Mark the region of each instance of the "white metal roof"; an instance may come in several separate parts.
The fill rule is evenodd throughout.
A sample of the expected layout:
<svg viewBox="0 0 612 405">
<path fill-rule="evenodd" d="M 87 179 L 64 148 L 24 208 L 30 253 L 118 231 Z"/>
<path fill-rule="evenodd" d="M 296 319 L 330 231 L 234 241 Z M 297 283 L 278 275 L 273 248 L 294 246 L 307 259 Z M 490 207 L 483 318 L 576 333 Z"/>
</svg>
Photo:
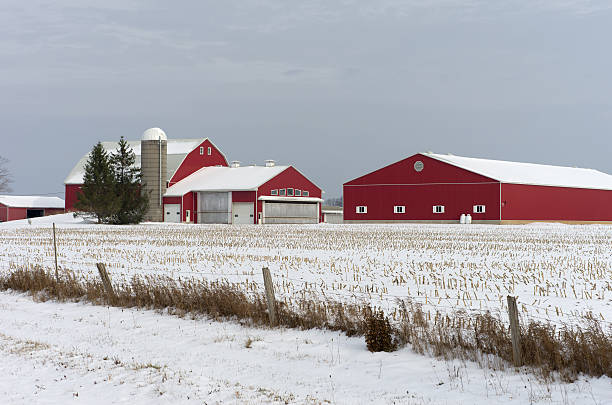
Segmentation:
<svg viewBox="0 0 612 405">
<path fill-rule="evenodd" d="M 25 208 L 59 208 L 63 209 L 65 207 L 65 203 L 63 199 L 56 197 L 32 196 L 0 195 L 0 203 L 8 207 Z"/>
<path fill-rule="evenodd" d="M 145 131 L 140 139 L 145 141 L 150 140 L 162 140 L 167 141 L 167 137 L 164 131 L 159 128 L 155 127 L 157 128 L 150 128 Z"/>
<path fill-rule="evenodd" d="M 190 152 L 208 138 L 202 138 L 200 139 L 172 139 L 167 141 L 167 177 L 169 181 L 186 156 Z M 89 151 L 77 163 L 66 178 L 63 184 L 83 184 L 84 168 L 89 156 Z M 135 154 L 135 166 L 140 168 L 141 145 L 141 141 L 127 141 Z M 115 152 L 118 146 L 118 142 L 102 142 L 103 147 L 109 154 Z"/>
<path fill-rule="evenodd" d="M 422 155 L 450 164 L 504 183 L 565 187 L 612 190 L 612 176 L 608 174 L 592 169 L 567 167 L 537 164 L 484 159 L 429 153 L 422 153 Z"/>
<path fill-rule="evenodd" d="M 168 188 L 164 196 L 182 196 L 191 191 L 250 191 L 255 190 L 260 186 L 287 169 L 290 166 L 274 166 L 270 167 L 260 166 L 228 167 L 219 167 L 215 166 L 202 168 Z"/>
</svg>

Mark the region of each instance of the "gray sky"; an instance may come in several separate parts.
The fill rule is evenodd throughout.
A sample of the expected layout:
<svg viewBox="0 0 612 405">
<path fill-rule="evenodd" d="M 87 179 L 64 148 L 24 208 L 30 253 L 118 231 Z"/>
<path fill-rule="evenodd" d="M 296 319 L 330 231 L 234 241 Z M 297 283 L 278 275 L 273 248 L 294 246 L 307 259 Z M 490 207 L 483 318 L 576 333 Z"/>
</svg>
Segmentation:
<svg viewBox="0 0 612 405">
<path fill-rule="evenodd" d="M 63 193 L 63 180 L 73 166 L 98 140 L 138 139 L 146 128 L 160 126 L 170 138 L 208 137 L 232 160 L 261 164 L 270 157 L 283 164 L 293 164 L 325 190 L 327 198 L 341 195 L 341 183 L 420 151 L 594 168 L 612 174 L 612 2 L 605 0 L 465 0 L 289 1 L 285 0 L 161 1 L 115 0 L 92 2 L 81 0 L 3 0 L 0 4 L 0 90 L 1 154 L 10 159 L 14 194 Z"/>
</svg>

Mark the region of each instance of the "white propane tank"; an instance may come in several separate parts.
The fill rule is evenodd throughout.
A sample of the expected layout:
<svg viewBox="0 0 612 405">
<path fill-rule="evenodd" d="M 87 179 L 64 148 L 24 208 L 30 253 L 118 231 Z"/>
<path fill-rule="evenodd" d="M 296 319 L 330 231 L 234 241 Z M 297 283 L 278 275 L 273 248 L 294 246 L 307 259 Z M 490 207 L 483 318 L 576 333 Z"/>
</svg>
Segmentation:
<svg viewBox="0 0 612 405">
<path fill-rule="evenodd" d="M 467 214 L 466 217 L 466 224 L 470 224 L 472 223 L 472 219 L 471 214 Z"/>
<path fill-rule="evenodd" d="M 461 214 L 460 219 L 460 224 L 465 224 L 466 222 L 466 216 L 465 214 Z"/>
</svg>

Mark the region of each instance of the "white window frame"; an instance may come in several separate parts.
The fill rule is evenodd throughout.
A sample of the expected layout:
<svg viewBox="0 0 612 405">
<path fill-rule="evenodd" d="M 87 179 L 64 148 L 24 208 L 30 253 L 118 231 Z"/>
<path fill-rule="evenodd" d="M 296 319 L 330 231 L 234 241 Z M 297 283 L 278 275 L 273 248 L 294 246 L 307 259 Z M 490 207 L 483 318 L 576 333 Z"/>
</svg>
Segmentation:
<svg viewBox="0 0 612 405">
<path fill-rule="evenodd" d="M 296 196 L 300 196 L 302 195 L 302 191 L 299 189 L 295 189 L 294 191 L 294 195 Z"/>
<path fill-rule="evenodd" d="M 209 157 L 212 153 L 212 149 L 209 145 L 209 147 L 207 147 L 207 155 L 209 155 Z"/>
<path fill-rule="evenodd" d="M 392 211 L 396 214 L 404 214 L 405 212 L 405 206 L 401 205 L 403 206 L 394 206 L 394 211 Z"/>
<path fill-rule="evenodd" d="M 294 196 L 294 189 L 292 188 L 287 188 L 286 191 L 287 189 L 287 194 L 285 195 L 290 196 Z"/>
<path fill-rule="evenodd" d="M 309 196 L 309 191 L 305 190 L 302 190 L 302 196 L 307 197 Z"/>
<path fill-rule="evenodd" d="M 279 196 L 286 196 L 286 189 L 279 189 Z"/>
<path fill-rule="evenodd" d="M 272 189 L 270 193 L 270 195 L 274 196 L 278 195 L 278 189 Z"/>
<path fill-rule="evenodd" d="M 367 206 L 356 206 L 356 213 L 359 214 L 367 214 Z"/>
<path fill-rule="evenodd" d="M 443 205 L 434 205 L 433 208 L 433 213 L 436 214 L 441 214 L 445 212 L 445 206 Z"/>
<path fill-rule="evenodd" d="M 201 145 L 199 150 L 200 154 L 200 155 L 204 155 L 204 147 L 202 146 Z"/>
<path fill-rule="evenodd" d="M 474 205 L 473 208 L 473 213 L 485 213 L 486 211 L 486 206 L 484 205 Z M 482 208 L 481 209 L 481 210 L 478 209 Z"/>
</svg>

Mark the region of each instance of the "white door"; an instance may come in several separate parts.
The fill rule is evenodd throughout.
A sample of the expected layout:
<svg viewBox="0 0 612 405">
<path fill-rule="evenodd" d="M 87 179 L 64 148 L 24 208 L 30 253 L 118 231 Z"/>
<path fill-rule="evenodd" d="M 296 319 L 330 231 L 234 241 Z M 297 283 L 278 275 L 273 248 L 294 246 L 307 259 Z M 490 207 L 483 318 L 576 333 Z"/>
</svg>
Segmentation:
<svg viewBox="0 0 612 405">
<path fill-rule="evenodd" d="M 254 203 L 232 203 L 232 224 L 254 224 Z"/>
<path fill-rule="evenodd" d="M 164 204 L 164 222 L 177 223 L 181 223 L 180 205 L 181 204 Z"/>
</svg>

